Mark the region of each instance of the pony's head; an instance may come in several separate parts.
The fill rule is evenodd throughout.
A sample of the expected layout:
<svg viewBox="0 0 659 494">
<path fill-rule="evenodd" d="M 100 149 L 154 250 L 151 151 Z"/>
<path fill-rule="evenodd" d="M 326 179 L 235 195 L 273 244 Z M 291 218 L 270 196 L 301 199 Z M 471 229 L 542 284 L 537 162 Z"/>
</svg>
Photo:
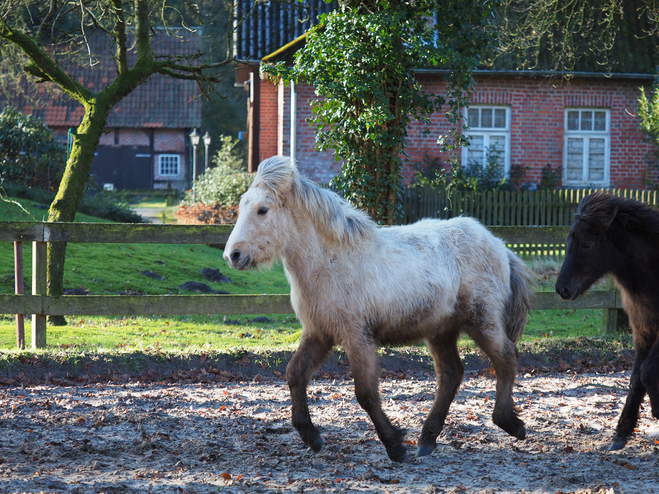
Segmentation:
<svg viewBox="0 0 659 494">
<path fill-rule="evenodd" d="M 232 268 L 243 270 L 256 266 L 266 266 L 279 259 L 295 230 L 305 224 L 304 238 L 297 238 L 298 248 L 305 248 L 305 242 L 310 242 L 311 228 L 328 242 L 351 244 L 375 231 L 376 225 L 365 213 L 356 210 L 334 192 L 322 188 L 300 175 L 295 164 L 287 157 L 273 157 L 263 161 L 259 166 L 253 183 L 241 199 L 238 219 L 225 247 L 224 257 Z"/>
<path fill-rule="evenodd" d="M 575 221 L 569 232 L 566 243 L 566 256 L 556 283 L 556 291 L 565 300 L 575 300 L 599 279 L 613 269 L 613 263 L 616 255 L 612 232 L 615 223 L 620 223 L 622 218 L 618 218 L 619 209 L 625 205 L 623 199 L 603 193 L 594 193 L 582 199 L 575 214 Z"/>
<path fill-rule="evenodd" d="M 283 244 L 282 231 L 288 215 L 285 210 L 286 201 L 290 199 L 291 185 L 297 172 L 295 164 L 288 157 L 272 157 L 262 162 L 259 166 L 253 183 L 241 198 L 239 208 L 239 217 L 225 247 L 224 258 L 233 269 L 243 270 L 262 265 L 267 266 L 280 257 Z"/>
</svg>

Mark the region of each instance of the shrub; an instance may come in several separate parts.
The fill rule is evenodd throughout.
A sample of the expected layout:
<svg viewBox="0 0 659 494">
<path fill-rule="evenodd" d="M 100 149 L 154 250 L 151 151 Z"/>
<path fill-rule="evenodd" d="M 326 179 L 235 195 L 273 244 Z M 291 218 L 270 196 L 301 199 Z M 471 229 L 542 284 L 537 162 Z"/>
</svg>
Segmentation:
<svg viewBox="0 0 659 494">
<path fill-rule="evenodd" d="M 194 181 L 192 189 L 186 192 L 182 204 L 187 206 L 202 203 L 208 205 L 216 204 L 226 207 L 234 206 L 239 203 L 241 195 L 246 192 L 253 180 L 253 175 L 246 171 L 242 159 L 238 156 L 235 148 L 239 142 L 230 136 L 221 136 L 222 144 L 221 148 L 213 158 L 214 167 L 210 168 Z"/>
<path fill-rule="evenodd" d="M 541 179 L 538 185 L 538 190 L 553 190 L 557 189 L 561 187 L 562 179 L 562 166 L 558 165 L 556 169 L 552 169 L 551 164 L 546 164 L 543 168 L 541 172 Z"/>
<path fill-rule="evenodd" d="M 12 107 L 5 107 L 0 114 L 0 177 L 3 182 L 22 182 L 31 187 L 36 187 L 53 191 L 57 189 L 64 171 L 64 165 L 66 158 L 66 151 L 65 146 L 58 142 L 51 131 L 41 120 L 27 116 Z"/>
<path fill-rule="evenodd" d="M 422 163 L 411 164 L 417 171 L 414 186 L 429 185 L 434 188 L 439 188 L 449 190 L 472 191 L 507 190 L 518 190 L 528 167 L 512 165 L 508 178 L 504 176 L 500 152 L 495 149 L 487 151 L 487 162 L 484 167 L 477 163 L 473 163 L 465 166 L 458 163 L 451 168 L 445 168 L 439 159 L 425 156 Z"/>
</svg>

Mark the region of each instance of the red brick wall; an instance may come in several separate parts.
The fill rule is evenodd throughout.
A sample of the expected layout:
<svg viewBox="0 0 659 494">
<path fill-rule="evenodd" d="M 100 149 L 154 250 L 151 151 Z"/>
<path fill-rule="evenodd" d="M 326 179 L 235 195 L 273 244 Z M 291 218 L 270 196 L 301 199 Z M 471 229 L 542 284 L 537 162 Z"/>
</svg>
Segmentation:
<svg viewBox="0 0 659 494">
<path fill-rule="evenodd" d="M 480 77 L 476 78 L 475 91 L 472 100 L 473 104 L 492 104 L 509 106 L 511 110 L 511 165 L 529 166 L 523 181 L 537 183 L 540 179 L 541 169 L 548 163 L 554 168 L 563 164 L 563 126 L 564 110 L 568 107 L 590 107 L 611 109 L 610 152 L 610 187 L 641 188 L 647 170 L 646 155 L 652 150 L 639 128 L 636 110 L 640 87 L 645 81 L 598 78 L 575 78 L 569 82 L 554 79 L 519 77 Z M 430 135 L 422 136 L 420 123 L 411 126 L 407 150 L 411 160 L 420 160 L 425 152 L 432 156 L 440 156 L 436 142 L 437 137 L 449 128 L 441 113 L 433 115 Z M 427 76 L 420 79 L 428 92 L 445 92 L 446 85 L 437 78 Z"/>
<path fill-rule="evenodd" d="M 182 129 L 155 129 L 154 134 L 154 149 L 156 152 L 177 153 L 184 153 L 186 150 L 186 143 L 188 142 L 189 138 Z M 203 140 L 200 139 L 200 144 L 198 148 L 198 158 L 200 154 L 203 159 Z"/>
<path fill-rule="evenodd" d="M 150 146 L 150 142 L 149 131 L 144 129 L 130 128 L 126 128 L 124 129 L 118 129 L 118 137 L 119 135 L 118 144 L 120 146 Z M 114 136 L 113 138 L 112 144 L 114 144 Z"/>
<path fill-rule="evenodd" d="M 318 152 L 314 149 L 315 137 L 314 129 L 309 126 L 309 119 L 312 115 L 309 101 L 316 98 L 313 88 L 305 84 L 296 84 L 296 108 L 297 112 L 296 141 L 295 155 L 298 166 L 304 175 L 320 183 L 327 183 L 340 172 L 340 164 L 336 161 L 333 151 Z M 283 108 L 284 116 L 282 128 L 283 155 L 290 155 L 290 88 L 288 84 L 283 90 Z"/>
<path fill-rule="evenodd" d="M 563 165 L 563 126 L 564 112 L 567 107 L 593 107 L 610 109 L 611 117 L 610 148 L 610 187 L 643 188 L 645 177 L 657 175 L 648 171 L 646 159 L 651 147 L 640 130 L 635 114 L 641 85 L 650 86 L 647 81 L 606 78 L 575 78 L 568 82 L 557 79 L 522 77 L 505 77 L 477 76 L 473 100 L 473 104 L 492 104 L 509 106 L 511 110 L 511 165 L 530 167 L 522 181 L 538 183 L 542 168 L 548 163 L 554 168 Z M 299 167 L 304 174 L 316 181 L 327 182 L 339 172 L 341 166 L 336 163 L 332 152 L 319 153 L 313 149 L 315 135 L 307 120 L 312 114 L 308 101 L 315 97 L 313 89 L 306 85 L 297 85 L 297 139 L 296 154 Z M 432 116 L 429 135 L 422 134 L 423 127 L 417 121 L 410 125 L 407 152 L 410 161 L 421 161 L 425 154 L 446 160 L 447 156 L 440 154 L 437 138 L 449 129 L 442 110 Z M 280 108 L 280 118 L 283 110 L 283 125 L 278 137 L 282 154 L 289 155 L 290 90 L 288 86 L 284 90 L 283 104 Z M 447 88 L 442 75 L 422 75 L 420 81 L 428 92 L 444 94 Z M 413 168 L 406 166 L 404 172 L 407 182 L 413 175 Z"/>
</svg>

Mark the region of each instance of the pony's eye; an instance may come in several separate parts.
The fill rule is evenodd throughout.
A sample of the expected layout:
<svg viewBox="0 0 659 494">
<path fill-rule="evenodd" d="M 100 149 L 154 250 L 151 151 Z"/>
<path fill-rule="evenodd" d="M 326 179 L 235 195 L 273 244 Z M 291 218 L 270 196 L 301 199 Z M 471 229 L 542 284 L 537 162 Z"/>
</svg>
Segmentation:
<svg viewBox="0 0 659 494">
<path fill-rule="evenodd" d="M 593 245 L 593 243 L 588 241 L 587 241 L 583 243 L 582 246 L 583 249 L 590 249 Z"/>
<path fill-rule="evenodd" d="M 263 206 L 261 207 L 260 207 L 257 213 L 259 215 L 265 215 L 268 211 L 269 209 L 267 207 Z"/>
</svg>

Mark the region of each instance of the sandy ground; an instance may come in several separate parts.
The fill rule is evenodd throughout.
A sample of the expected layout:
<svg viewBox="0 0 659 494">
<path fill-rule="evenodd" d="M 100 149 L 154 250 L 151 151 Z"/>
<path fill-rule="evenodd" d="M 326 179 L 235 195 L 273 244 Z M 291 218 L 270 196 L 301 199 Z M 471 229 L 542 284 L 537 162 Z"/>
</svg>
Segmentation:
<svg viewBox="0 0 659 494">
<path fill-rule="evenodd" d="M 532 492 L 627 493 L 659 492 L 659 424 L 651 418 L 647 401 L 634 438 L 623 451 L 612 453 L 606 451 L 626 394 L 628 372 L 521 374 L 515 390 L 516 401 L 529 432 L 527 440 L 516 441 L 494 426 L 490 418 L 495 396 L 493 378 L 469 371 L 452 409 L 436 453 L 398 465 L 389 461 L 368 417 L 356 404 L 351 378 L 315 379 L 309 389 L 312 417 L 323 433 L 326 447 L 317 455 L 304 448 L 290 424 L 290 402 L 286 383 L 276 376 L 240 382 L 178 384 L 126 382 L 79 385 L 3 386 L 0 390 L 0 492 L 43 492 L 116 493 L 122 492 L 194 493 L 217 492 L 244 493 L 362 492 L 377 493 L 472 493 Z M 406 428 L 411 451 L 433 397 L 434 379 L 429 377 L 381 380 L 384 408 L 395 423 Z"/>
</svg>

